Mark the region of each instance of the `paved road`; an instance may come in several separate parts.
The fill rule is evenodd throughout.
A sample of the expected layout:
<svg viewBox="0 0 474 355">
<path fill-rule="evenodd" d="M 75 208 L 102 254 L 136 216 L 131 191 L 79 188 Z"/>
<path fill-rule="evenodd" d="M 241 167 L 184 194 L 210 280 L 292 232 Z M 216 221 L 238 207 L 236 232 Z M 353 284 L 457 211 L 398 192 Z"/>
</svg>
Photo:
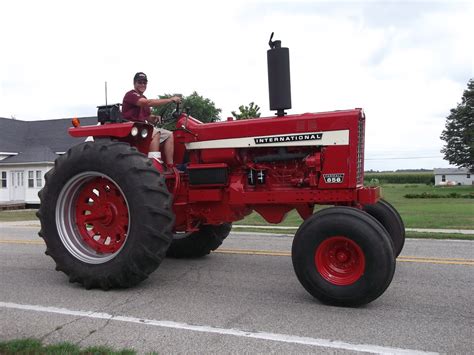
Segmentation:
<svg viewBox="0 0 474 355">
<path fill-rule="evenodd" d="M 467 354 L 473 350 L 473 301 L 472 293 L 474 258 L 474 241 L 408 240 L 398 263 L 394 280 L 384 295 L 367 306 L 355 309 L 324 306 L 315 300 L 301 287 L 294 274 L 289 253 L 292 239 L 287 236 L 260 235 L 255 233 L 236 233 L 229 236 L 220 251 L 202 259 L 188 260 L 166 259 L 157 271 L 145 282 L 133 289 L 113 291 L 84 290 L 75 284 L 69 284 L 64 274 L 54 271 L 54 261 L 44 255 L 44 246 L 36 235 L 37 227 L 0 225 L 0 340 L 22 337 L 38 337 L 47 342 L 71 341 L 81 346 L 100 345 L 134 348 L 140 352 L 185 353 L 269 353 L 400 353 L 431 352 Z"/>
</svg>

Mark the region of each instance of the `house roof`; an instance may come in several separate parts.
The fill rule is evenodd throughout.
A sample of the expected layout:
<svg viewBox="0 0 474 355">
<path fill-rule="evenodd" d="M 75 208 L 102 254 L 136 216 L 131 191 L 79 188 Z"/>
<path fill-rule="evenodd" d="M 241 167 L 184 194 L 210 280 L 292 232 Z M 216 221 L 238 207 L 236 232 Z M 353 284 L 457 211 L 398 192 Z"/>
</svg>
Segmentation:
<svg viewBox="0 0 474 355">
<path fill-rule="evenodd" d="M 18 153 L 17 155 L 11 156 L 0 161 L 0 165 L 37 162 L 53 162 L 56 158 L 58 152 L 65 152 L 72 146 L 84 141 L 84 138 L 75 138 L 70 136 L 67 131 L 71 124 L 71 118 L 53 120 L 25 121 L 3 118 L 0 117 L 0 152 L 5 152 Z M 82 125 L 94 125 L 98 122 L 96 117 L 84 117 L 80 119 Z"/>
<path fill-rule="evenodd" d="M 19 152 L 21 147 L 25 146 L 23 142 L 27 131 L 27 126 L 25 121 L 14 120 L 12 119 L 0 118 L 0 151 L 5 152 Z"/>
<path fill-rule="evenodd" d="M 13 156 L 7 158 L 1 161 L 0 160 L 0 164 L 18 164 L 22 163 L 45 162 L 51 162 L 55 160 L 57 156 L 49 147 L 45 146 L 36 145 L 34 146 L 26 147 L 20 154 Z"/>
<path fill-rule="evenodd" d="M 437 175 L 464 175 L 469 173 L 469 169 L 465 168 L 435 168 L 434 170 L 434 174 Z"/>
</svg>

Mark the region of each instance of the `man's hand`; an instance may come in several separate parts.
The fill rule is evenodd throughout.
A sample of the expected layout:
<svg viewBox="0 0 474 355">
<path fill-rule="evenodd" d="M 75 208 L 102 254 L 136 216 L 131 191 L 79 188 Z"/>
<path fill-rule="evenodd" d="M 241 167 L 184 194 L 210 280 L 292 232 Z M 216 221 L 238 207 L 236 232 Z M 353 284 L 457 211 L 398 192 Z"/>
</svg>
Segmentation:
<svg viewBox="0 0 474 355">
<path fill-rule="evenodd" d="M 170 99 L 173 101 L 171 102 L 177 103 L 181 103 L 182 101 L 182 97 L 180 96 L 172 96 Z"/>
<path fill-rule="evenodd" d="M 157 115 L 150 115 L 149 120 L 150 122 L 154 124 L 161 123 L 162 123 L 162 120 L 161 116 Z"/>
</svg>

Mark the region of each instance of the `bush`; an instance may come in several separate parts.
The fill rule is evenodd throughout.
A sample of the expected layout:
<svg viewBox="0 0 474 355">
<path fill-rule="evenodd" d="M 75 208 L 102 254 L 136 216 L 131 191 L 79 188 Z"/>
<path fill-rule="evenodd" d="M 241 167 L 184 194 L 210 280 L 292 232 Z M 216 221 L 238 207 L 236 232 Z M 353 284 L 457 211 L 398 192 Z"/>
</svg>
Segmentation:
<svg viewBox="0 0 474 355">
<path fill-rule="evenodd" d="M 380 184 L 379 180 L 375 178 L 372 178 L 368 184 L 370 186 L 379 186 Z"/>
</svg>

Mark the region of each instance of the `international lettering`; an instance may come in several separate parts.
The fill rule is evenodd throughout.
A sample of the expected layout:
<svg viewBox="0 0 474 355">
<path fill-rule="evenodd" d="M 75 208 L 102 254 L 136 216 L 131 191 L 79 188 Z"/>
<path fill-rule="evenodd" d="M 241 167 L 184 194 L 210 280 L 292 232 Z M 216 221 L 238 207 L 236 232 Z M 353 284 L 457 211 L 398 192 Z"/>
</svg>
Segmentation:
<svg viewBox="0 0 474 355">
<path fill-rule="evenodd" d="M 312 133 L 310 134 L 304 134 L 288 135 L 280 136 L 260 137 L 254 138 L 255 144 L 268 144 L 277 143 L 296 142 L 301 141 L 322 140 L 322 133 Z"/>
</svg>

